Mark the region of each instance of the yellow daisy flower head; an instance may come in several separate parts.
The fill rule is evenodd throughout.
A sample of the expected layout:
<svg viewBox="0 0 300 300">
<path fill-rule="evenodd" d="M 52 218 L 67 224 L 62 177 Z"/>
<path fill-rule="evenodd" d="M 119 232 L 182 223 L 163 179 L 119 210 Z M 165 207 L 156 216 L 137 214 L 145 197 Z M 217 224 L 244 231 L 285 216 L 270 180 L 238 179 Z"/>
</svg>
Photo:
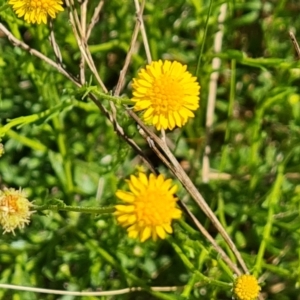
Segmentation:
<svg viewBox="0 0 300 300">
<path fill-rule="evenodd" d="M 0 145 L 0 157 L 5 153 L 3 144 L 1 142 Z"/>
<path fill-rule="evenodd" d="M 256 278 L 252 275 L 248 274 L 243 274 L 245 275 L 238 276 L 235 280 L 233 286 L 233 292 L 235 299 L 240 300 L 256 300 L 258 296 L 260 291 L 260 287 Z"/>
<path fill-rule="evenodd" d="M 136 111 L 144 111 L 142 117 L 145 123 L 151 125 L 155 126 L 157 130 L 166 129 L 173 130 L 176 126 L 181 127 L 186 124 L 188 118 L 194 117 L 193 111 L 199 107 L 199 102 L 200 86 L 196 80 L 198 80 L 186 71 L 187 66 L 175 61 L 164 61 L 159 60 L 152 63 L 139 71 L 137 78 L 133 79 L 133 98 L 131 99 L 135 104 L 133 109 Z"/>
<path fill-rule="evenodd" d="M 130 192 L 119 190 L 116 192 L 116 196 L 126 204 L 122 205 L 115 205 L 116 210 L 115 214 L 118 222 L 121 226 L 126 227 L 129 237 L 134 238 L 139 238 L 143 242 L 151 237 L 155 242 L 158 238 L 165 239 L 167 233 L 172 233 L 173 231 L 171 225 L 172 219 L 180 219 L 182 212 L 176 206 L 177 199 L 174 195 L 177 190 L 177 186 L 172 184 L 172 180 L 170 179 L 165 180 L 163 175 L 155 176 L 157 175 L 152 174 L 148 177 L 142 172 L 140 172 L 137 177 L 132 175 L 130 176 L 130 180 L 127 180 Z"/>
<path fill-rule="evenodd" d="M 27 200 L 25 192 L 21 190 L 17 190 L 10 188 L 12 189 L 8 189 L 0 190 L 0 226 L 3 226 L 4 232 L 2 233 L 11 232 L 14 234 L 14 229 L 18 228 L 22 228 L 30 222 L 30 217 L 33 212 L 29 210 L 32 205 L 32 203 Z"/>
<path fill-rule="evenodd" d="M 64 10 L 62 6 L 63 3 L 62 0 L 9 0 L 7 4 L 10 4 L 17 15 L 20 18 L 24 16 L 24 20 L 28 23 L 35 23 L 40 24 L 42 21 L 45 25 L 47 22 L 47 18 L 48 14 L 51 18 L 55 18 L 57 13 Z"/>
</svg>

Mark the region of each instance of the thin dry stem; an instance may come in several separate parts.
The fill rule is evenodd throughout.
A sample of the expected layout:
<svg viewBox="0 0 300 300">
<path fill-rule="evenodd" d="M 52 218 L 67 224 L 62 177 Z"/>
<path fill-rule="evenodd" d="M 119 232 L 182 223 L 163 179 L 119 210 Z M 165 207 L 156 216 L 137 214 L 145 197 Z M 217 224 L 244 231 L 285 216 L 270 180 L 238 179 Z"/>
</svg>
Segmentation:
<svg viewBox="0 0 300 300">
<path fill-rule="evenodd" d="M 80 21 L 82 32 L 82 36 L 81 36 L 85 41 L 86 39 L 86 32 L 87 16 L 87 8 L 88 0 L 85 0 L 81 3 L 80 8 Z"/>
<path fill-rule="evenodd" d="M 120 74 L 116 88 L 114 94 L 115 96 L 119 96 L 120 92 L 122 89 L 124 85 L 125 81 L 125 77 L 129 66 L 136 42 L 141 23 L 139 22 L 142 18 L 143 11 L 145 3 L 145 0 L 142 3 L 141 9 L 137 10 L 137 18 L 130 45 L 129 50 L 127 53 L 124 65 L 121 71 L 120 70 Z"/>
<path fill-rule="evenodd" d="M 85 45 L 87 41 L 86 36 L 86 26 L 87 12 L 87 8 L 88 0 L 86 0 L 82 2 L 80 6 L 81 13 L 80 15 L 81 17 L 80 22 L 81 20 L 82 35 L 81 37 L 83 45 L 84 43 Z M 81 56 L 80 65 L 79 63 L 80 73 L 80 80 L 81 84 L 84 84 L 86 82 L 85 75 L 85 60 L 84 56 Z"/>
<path fill-rule="evenodd" d="M 74 10 L 74 1 L 72 0 L 67 0 L 66 3 L 72 13 L 73 17 L 71 21 L 72 21 L 74 26 L 76 27 L 79 32 L 78 34 L 79 36 L 83 36 L 84 34 L 82 31 L 80 20 L 77 12 L 75 8 Z"/>
<path fill-rule="evenodd" d="M 62 57 L 60 49 L 56 41 L 54 31 L 53 22 L 51 18 L 49 25 L 50 29 L 50 38 L 49 36 L 51 46 L 52 46 L 55 56 L 57 60 L 57 63 L 61 65 L 63 67 Z"/>
<path fill-rule="evenodd" d="M 90 24 L 88 26 L 86 34 L 87 42 L 89 38 L 94 27 L 98 21 L 99 19 L 99 15 L 104 4 L 104 0 L 101 0 L 98 4 L 94 11 L 93 16 L 92 16 Z"/>
<path fill-rule="evenodd" d="M 144 290 L 143 288 L 139 287 L 134 287 L 121 289 L 117 290 L 107 291 L 95 291 L 91 292 L 87 291 L 69 291 L 49 289 L 30 287 L 18 285 L 6 284 L 0 284 L 0 288 L 3 289 L 7 289 L 25 291 L 33 292 L 37 293 L 54 294 L 58 295 L 81 296 L 109 296 L 127 294 L 136 291 L 140 291 Z M 148 288 L 152 291 L 161 292 L 171 292 L 175 291 L 182 290 L 182 287 L 178 286 L 170 286 L 166 287 L 152 287 Z"/>
<path fill-rule="evenodd" d="M 146 55 L 148 64 L 149 63 L 151 63 L 152 59 L 149 45 L 143 19 L 143 15 L 141 14 L 137 14 L 138 20 L 139 18 L 140 28 L 141 32 Z M 134 0 L 135 5 L 136 7 L 136 11 L 138 12 L 143 11 L 143 8 L 145 4 L 145 0 L 143 0 L 142 5 L 142 9 L 140 9 L 139 1 L 138 0 Z"/>
<path fill-rule="evenodd" d="M 77 11 L 73 9 L 72 4 L 73 2 L 69 0 L 66 0 L 66 4 L 70 9 L 69 15 L 72 28 L 75 37 L 77 41 L 78 46 L 82 55 L 87 63 L 89 67 L 96 79 L 99 85 L 104 92 L 108 92 L 98 73 L 91 55 L 90 54 L 88 47 L 84 40 L 81 37 L 86 35 L 82 33 L 82 29 L 78 20 L 78 16 Z"/>
<path fill-rule="evenodd" d="M 198 229 L 203 235 L 211 244 L 214 248 L 220 255 L 224 261 L 224 262 L 228 264 L 229 268 L 238 275 L 241 275 L 241 272 L 219 245 L 217 244 L 215 240 L 198 220 L 194 215 L 182 201 L 180 201 L 180 205 L 191 219 L 194 223 Z"/>
<path fill-rule="evenodd" d="M 291 39 L 293 44 L 298 57 L 298 61 L 300 58 L 300 48 L 296 38 L 293 32 L 291 31 L 289 31 L 289 35 Z"/>
<path fill-rule="evenodd" d="M 217 83 L 219 76 L 219 70 L 221 66 L 221 58 L 215 57 L 212 62 L 212 72 L 210 78 L 208 99 L 206 117 L 206 142 L 203 159 L 202 166 L 202 179 L 205 184 L 209 181 L 209 175 L 210 165 L 209 158 L 211 150 L 210 145 L 215 106 L 217 90 Z M 223 32 L 224 28 L 223 24 L 225 20 L 227 8 L 227 3 L 223 3 L 220 8 L 220 13 L 218 19 L 219 27 L 219 31 L 216 33 L 214 43 L 214 52 L 217 53 L 221 52 L 222 48 Z"/>
<path fill-rule="evenodd" d="M 174 167 L 170 162 L 166 156 L 156 147 L 156 145 L 148 134 L 139 126 L 138 125 L 139 131 L 139 132 L 148 143 L 149 147 L 154 151 L 158 158 L 162 161 L 165 166 L 174 173 L 175 171 Z M 154 170 L 153 174 L 157 174 L 157 172 L 158 171 Z"/>
</svg>

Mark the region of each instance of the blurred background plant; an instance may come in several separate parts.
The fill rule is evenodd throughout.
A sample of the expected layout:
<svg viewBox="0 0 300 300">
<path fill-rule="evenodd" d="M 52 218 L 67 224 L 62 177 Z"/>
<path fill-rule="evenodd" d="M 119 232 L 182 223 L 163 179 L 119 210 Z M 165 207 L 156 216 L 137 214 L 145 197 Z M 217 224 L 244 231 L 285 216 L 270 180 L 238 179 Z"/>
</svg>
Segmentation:
<svg viewBox="0 0 300 300">
<path fill-rule="evenodd" d="M 299 63 L 288 33 L 291 29 L 300 40 L 300 1 L 182 1 L 160 1 L 148 0 L 145 5 L 143 16 L 152 59 L 176 60 L 188 66 L 188 70 L 197 77 L 201 87 L 200 106 L 195 117 L 182 128 L 166 133 L 170 148 L 234 241 L 249 269 L 262 283 L 262 297 L 269 299 L 299 299 L 300 269 L 299 203 L 300 199 L 300 151 L 299 142 L 300 124 Z M 115 192 L 124 186 L 124 180 L 144 162 L 115 131 L 113 126 L 95 104 L 83 95 L 89 88 L 80 89 L 47 63 L 10 42 L 0 27 L 0 132 L 5 152 L 0 158 L 0 187 L 22 188 L 35 205 L 42 205 L 52 199 L 61 199 L 65 204 L 91 207 L 117 204 Z M 151 287 L 180 287 L 175 291 L 168 292 L 142 291 L 102 297 L 108 299 L 231 299 L 232 291 L 203 281 L 197 272 L 221 282 L 231 283 L 232 276 L 206 240 L 183 222 L 175 223 L 172 238 L 158 242 L 148 241 L 144 243 L 129 238 L 112 215 L 95 215 L 73 212 L 40 211 L 32 215 L 30 226 L 14 234 L 1 235 L 0 252 L 0 283 L 6 283 L 69 291 L 94 290 L 110 291 L 134 286 Z M 133 1 L 93 1 L 87 2 L 76 2 L 73 7 L 81 16 L 85 5 L 87 22 L 91 19 L 95 8 L 101 4 L 99 19 L 92 30 L 88 43 L 97 72 L 108 90 L 114 90 L 130 46 L 136 20 L 136 9 Z M 2 6 L 0 13 L 1 22 L 15 37 L 59 63 L 49 39 L 50 33 L 54 32 L 64 68 L 79 79 L 81 56 L 70 22 L 67 8 L 46 25 L 29 24 L 18 18 L 6 1 L 0 0 Z M 133 139 L 160 172 L 172 176 L 137 131 L 135 122 L 127 115 L 121 104 L 117 104 L 117 119 L 127 135 Z M 131 98 L 131 80 L 147 62 L 142 39 L 140 34 L 135 44 L 121 96 Z M 189 208 L 231 258 L 235 259 L 211 223 L 192 201 L 182 187 L 177 195 Z M 75 299 L 75 296 L 64 296 L 0 289 L 0 299 Z M 215 57 L 220 58 L 213 123 L 211 127 L 207 127 L 209 104 L 212 62 Z M 89 87 L 98 85 L 93 73 L 86 68 L 85 81 Z M 215 54 L 216 32 L 223 31 L 221 52 Z M 225 4 L 226 8 L 223 28 L 219 23 L 220 7 Z M 92 296 L 82 296 L 81 299 L 97 299 Z M 185 216 L 185 221 L 193 227 L 193 223 Z M 109 108 L 109 102 L 102 101 L 104 107 Z M 190 269 L 187 260 L 196 270 Z"/>
</svg>

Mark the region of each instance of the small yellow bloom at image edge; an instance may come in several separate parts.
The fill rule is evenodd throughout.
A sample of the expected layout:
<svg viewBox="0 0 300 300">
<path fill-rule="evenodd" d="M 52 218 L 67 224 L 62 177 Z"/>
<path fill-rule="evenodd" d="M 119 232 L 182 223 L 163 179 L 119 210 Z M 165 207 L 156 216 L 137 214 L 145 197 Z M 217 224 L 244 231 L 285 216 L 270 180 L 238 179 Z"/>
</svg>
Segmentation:
<svg viewBox="0 0 300 300">
<path fill-rule="evenodd" d="M 158 238 L 165 239 L 167 234 L 171 234 L 173 231 L 171 225 L 173 219 L 179 219 L 182 213 L 181 210 L 176 207 L 176 203 L 178 200 L 174 195 L 177 190 L 177 186 L 172 184 L 172 179 L 165 179 L 162 174 L 157 176 L 151 173 L 148 178 L 143 172 L 139 172 L 138 176 L 131 175 L 129 180 L 127 180 L 130 191 L 118 190 L 115 195 L 124 203 L 122 204 L 115 205 L 115 215 L 118 223 L 123 227 L 127 228 L 128 236 L 131 238 L 136 238 L 143 242 L 150 238 L 155 242 Z"/>
<path fill-rule="evenodd" d="M 258 298 L 260 290 L 261 289 L 256 278 L 252 275 L 248 274 L 243 274 L 245 275 L 238 276 L 235 280 L 233 284 L 233 293 L 234 299 L 239 300 L 255 300 Z"/>
<path fill-rule="evenodd" d="M 10 232 L 15 234 L 14 230 L 18 228 L 20 229 L 29 224 L 31 215 L 35 211 L 31 211 L 32 203 L 28 200 L 25 192 L 20 189 L 16 190 L 12 188 L 8 189 L 6 188 L 0 191 L 0 226 L 4 229 L 3 233 Z"/>
<path fill-rule="evenodd" d="M 63 6 L 63 1 L 61 0 L 8 0 L 8 4 L 12 6 L 12 8 L 16 14 L 19 18 L 24 17 L 24 20 L 28 23 L 35 23 L 40 24 L 42 23 L 47 24 L 47 17 L 56 18 L 56 14 L 64 10 Z"/>
<path fill-rule="evenodd" d="M 0 158 L 5 152 L 4 147 L 2 143 L 0 143 Z"/>
</svg>

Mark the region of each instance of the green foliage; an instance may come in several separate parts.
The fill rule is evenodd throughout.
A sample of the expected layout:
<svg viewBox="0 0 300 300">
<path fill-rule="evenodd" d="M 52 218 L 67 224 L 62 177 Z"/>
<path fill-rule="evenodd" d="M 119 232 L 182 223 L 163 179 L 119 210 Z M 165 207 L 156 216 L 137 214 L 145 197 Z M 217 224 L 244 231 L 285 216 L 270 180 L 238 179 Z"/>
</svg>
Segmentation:
<svg viewBox="0 0 300 300">
<path fill-rule="evenodd" d="M 190 72 L 197 75 L 201 86 L 200 108 L 185 127 L 166 134 L 172 145 L 171 149 L 233 240 L 251 272 L 263 281 L 262 291 L 269 300 L 299 299 L 300 275 L 300 223 L 299 214 L 300 192 L 300 118 L 299 63 L 295 58 L 294 49 L 288 35 L 289 28 L 300 36 L 300 1 L 212 1 L 211 11 L 209 1 L 152 1 L 145 1 L 144 22 L 153 60 L 162 59 L 177 60 L 187 65 Z M 106 116 L 88 97 L 91 93 L 95 94 L 106 109 L 110 109 L 108 98 L 100 98 L 102 90 L 90 70 L 86 68 L 85 86 L 79 88 L 46 62 L 11 43 L 0 30 L 0 137 L 6 153 L 0 157 L 0 187 L 23 188 L 35 205 L 95 207 L 116 205 L 115 192 L 142 162 L 138 155 L 116 132 Z M 208 242 L 194 227 L 188 217 L 174 225 L 174 234 L 165 241 L 140 243 L 127 237 L 126 231 L 117 224 L 113 215 L 84 214 L 80 212 L 47 210 L 33 214 L 30 225 L 14 235 L 6 234 L 0 237 L 0 283 L 6 283 L 69 291 L 97 290 L 108 291 L 140 286 L 145 290 L 105 297 L 83 296 L 79 299 L 231 299 L 232 272 Z M 130 46 L 136 15 L 133 1 L 105 1 L 99 20 L 92 32 L 88 44 L 99 76 L 109 91 L 114 90 Z M 0 20 L 14 36 L 55 61 L 54 51 L 49 41 L 50 25 L 30 25 L 17 18 L 5 0 L 1 0 Z M 64 68 L 78 79 L 81 55 L 65 9 L 53 22 L 55 38 L 60 50 Z M 127 135 L 143 149 L 157 169 L 171 177 L 172 173 L 157 159 L 137 130 L 135 122 L 127 115 L 120 101 L 117 105 L 117 119 Z M 146 63 L 146 55 L 140 35 L 125 80 L 121 101 L 131 97 L 131 80 Z M 212 59 L 221 58 L 213 125 L 209 133 L 206 129 L 210 76 L 212 72 Z M 178 194 L 227 254 L 236 262 L 234 256 L 211 223 L 182 188 Z M 70 300 L 76 297 L 0 289 L 0 299 L 19 299 Z M 216 54 L 213 49 L 220 8 L 225 2 L 227 7 L 221 53 Z M 209 155 L 210 167 L 209 183 L 202 179 L 203 158 L 207 142 L 212 147 Z M 150 291 L 151 286 L 179 286 L 178 290 L 172 292 Z M 88 2 L 87 19 L 90 19 L 98 2 L 92 0 Z M 80 3 L 75 3 L 76 9 L 80 12 Z M 63 203 L 51 202 L 60 199 Z"/>
</svg>

